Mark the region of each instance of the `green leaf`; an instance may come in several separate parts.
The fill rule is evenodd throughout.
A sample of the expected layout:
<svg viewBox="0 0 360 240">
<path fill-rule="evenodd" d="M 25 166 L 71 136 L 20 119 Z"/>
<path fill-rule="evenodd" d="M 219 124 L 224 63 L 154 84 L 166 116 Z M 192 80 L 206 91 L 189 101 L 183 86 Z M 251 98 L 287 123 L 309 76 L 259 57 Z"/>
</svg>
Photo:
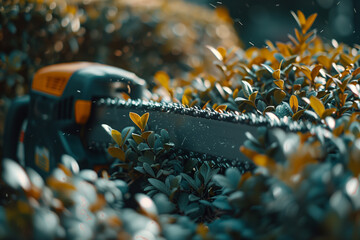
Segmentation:
<svg viewBox="0 0 360 240">
<path fill-rule="evenodd" d="M 140 143 L 137 147 L 138 150 L 141 151 L 145 151 L 150 150 L 149 146 L 145 143 Z"/>
<path fill-rule="evenodd" d="M 210 169 L 207 163 L 203 163 L 200 167 L 199 172 L 200 170 L 200 173 L 203 178 L 204 179 L 205 179 L 210 170 Z"/>
<path fill-rule="evenodd" d="M 169 142 L 170 138 L 169 140 L 169 134 L 167 130 L 163 129 L 160 131 L 160 134 L 163 142 L 165 143 Z"/>
<path fill-rule="evenodd" d="M 166 185 L 162 182 L 154 178 L 149 178 L 148 180 L 151 185 L 152 185 L 161 192 L 167 195 L 169 195 L 169 191 L 166 187 Z"/>
<path fill-rule="evenodd" d="M 218 174 L 213 177 L 214 182 L 218 184 L 220 186 L 226 189 L 232 189 L 232 184 L 229 180 L 229 179 L 222 175 Z"/>
<path fill-rule="evenodd" d="M 263 66 L 269 73 L 273 74 L 274 72 L 274 71 L 270 66 L 265 64 L 261 64 L 261 66 Z"/>
<path fill-rule="evenodd" d="M 244 192 L 240 191 L 237 191 L 233 193 L 228 197 L 229 204 L 230 203 L 232 206 L 239 207 L 243 204 L 245 199 L 245 195 Z"/>
<path fill-rule="evenodd" d="M 137 166 L 138 167 L 134 167 L 134 171 L 135 170 L 143 174 L 147 174 L 146 173 L 143 167 Z"/>
<path fill-rule="evenodd" d="M 241 175 L 238 169 L 236 168 L 228 168 L 225 173 L 226 176 L 229 181 L 234 189 L 236 188 L 241 179 Z"/>
<path fill-rule="evenodd" d="M 186 209 L 185 214 L 188 215 L 197 215 L 199 213 L 200 207 L 199 209 L 199 204 L 195 202 L 190 204 L 189 204 L 187 208 Z"/>
<path fill-rule="evenodd" d="M 189 201 L 198 201 L 200 198 L 199 197 L 194 195 L 195 194 L 190 194 L 189 197 Z"/>
<path fill-rule="evenodd" d="M 359 98 L 360 94 L 358 90 L 355 85 L 351 84 L 349 84 L 348 83 L 347 88 L 349 88 L 351 91 L 355 96 L 355 97 Z"/>
<path fill-rule="evenodd" d="M 148 143 L 151 148 L 153 148 L 155 144 L 155 134 L 156 133 L 152 132 L 147 139 Z"/>
<path fill-rule="evenodd" d="M 287 102 L 282 102 L 281 104 L 276 107 L 276 112 L 275 110 L 276 115 L 280 118 L 282 118 L 286 116 L 291 117 L 293 114 L 293 112 L 290 106 Z"/>
<path fill-rule="evenodd" d="M 150 165 L 146 162 L 144 162 L 143 165 L 144 170 L 150 175 L 150 176 L 155 177 L 155 174 L 153 170 Z"/>
<path fill-rule="evenodd" d="M 251 85 L 246 81 L 243 81 L 242 79 L 241 84 L 243 93 L 246 98 L 250 98 L 249 97 L 253 92 Z"/>
<path fill-rule="evenodd" d="M 194 190 L 198 190 L 198 186 L 195 181 L 195 180 L 185 173 L 180 173 L 181 175 L 189 184 Z"/>
<path fill-rule="evenodd" d="M 164 146 L 164 147 L 167 151 L 174 147 L 176 145 L 174 143 L 170 142 L 169 143 L 165 143 Z"/>
<path fill-rule="evenodd" d="M 124 145 L 131 135 L 135 130 L 135 128 L 131 126 L 130 127 L 126 127 L 121 131 L 122 139 L 122 144 L 120 145 Z"/>
<path fill-rule="evenodd" d="M 224 210 L 232 210 L 232 208 L 229 203 L 226 196 L 221 196 L 217 198 L 213 201 L 213 203 L 211 204 L 217 208 Z"/>
</svg>

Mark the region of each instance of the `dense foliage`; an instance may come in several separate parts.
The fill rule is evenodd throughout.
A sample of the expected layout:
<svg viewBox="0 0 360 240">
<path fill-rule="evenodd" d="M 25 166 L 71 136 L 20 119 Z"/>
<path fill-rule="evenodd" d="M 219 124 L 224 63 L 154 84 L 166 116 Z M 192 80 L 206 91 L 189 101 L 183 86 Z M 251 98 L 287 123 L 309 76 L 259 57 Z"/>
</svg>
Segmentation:
<svg viewBox="0 0 360 240">
<path fill-rule="evenodd" d="M 256 164 L 252 171 L 243 172 L 236 168 L 222 169 L 193 155 L 178 151 L 170 141 L 167 130 L 155 132 L 146 124 L 151 116 L 147 113 L 142 116 L 132 113 L 128 114 L 135 125 L 117 130 L 104 126 L 115 142 L 108 150 L 115 160 L 109 172 L 103 172 L 101 179 L 91 170 L 79 170 L 76 161 L 68 156 L 64 156 L 60 165 L 45 182 L 31 169 L 24 170 L 11 160 L 4 162 L 4 180 L 15 192 L 17 201 L 8 203 L 7 208 L 0 208 L 0 236 L 10 239 L 34 236 L 38 239 L 62 238 L 97 239 L 103 238 L 118 239 L 181 239 L 307 239 L 311 238 L 330 239 L 358 239 L 360 235 L 360 148 L 359 49 L 332 41 L 332 46 L 318 38 L 314 30 L 309 30 L 316 17 L 312 15 L 306 19 L 301 11 L 294 15 L 299 27 L 288 43 L 267 43 L 267 47 L 243 50 L 235 47 L 229 50 L 225 47 L 207 47 L 214 56 L 214 70 L 196 69 L 185 78 L 172 78 L 164 71 L 157 72 L 154 77 L 157 84 L 154 88 L 152 98 L 157 101 L 170 101 L 181 102 L 184 106 L 205 108 L 209 106 L 220 112 L 235 111 L 239 114 L 251 113 L 273 119 L 287 119 L 291 121 L 306 121 L 313 126 L 310 132 L 288 132 L 275 128 L 259 128 L 257 137 L 247 134 L 248 139 L 239 149 Z"/>
</svg>

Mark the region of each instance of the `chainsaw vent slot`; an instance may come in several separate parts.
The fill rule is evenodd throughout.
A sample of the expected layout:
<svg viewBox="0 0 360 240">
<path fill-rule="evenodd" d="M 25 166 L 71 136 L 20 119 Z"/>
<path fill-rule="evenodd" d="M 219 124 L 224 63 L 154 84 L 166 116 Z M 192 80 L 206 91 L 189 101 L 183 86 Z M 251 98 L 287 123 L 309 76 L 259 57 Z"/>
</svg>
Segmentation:
<svg viewBox="0 0 360 240">
<path fill-rule="evenodd" d="M 74 101 L 73 97 L 69 97 L 61 100 L 60 101 L 57 106 L 57 118 L 60 119 L 71 119 L 73 115 L 73 109 Z"/>
<path fill-rule="evenodd" d="M 67 81 L 65 77 L 53 76 L 47 76 L 45 86 L 45 88 L 50 90 L 51 91 L 58 92 L 62 92 L 66 85 Z"/>
</svg>

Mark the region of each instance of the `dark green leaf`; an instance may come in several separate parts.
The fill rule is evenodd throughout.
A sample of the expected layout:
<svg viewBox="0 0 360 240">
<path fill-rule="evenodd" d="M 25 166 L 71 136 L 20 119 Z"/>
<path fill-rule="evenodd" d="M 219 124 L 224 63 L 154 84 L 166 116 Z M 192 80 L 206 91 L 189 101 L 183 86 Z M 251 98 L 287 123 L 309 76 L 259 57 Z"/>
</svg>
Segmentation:
<svg viewBox="0 0 360 240">
<path fill-rule="evenodd" d="M 245 97 L 248 98 L 249 98 L 249 97 L 253 92 L 253 90 L 250 84 L 246 81 L 241 81 L 242 90 Z"/>
<path fill-rule="evenodd" d="M 153 170 L 149 164 L 145 162 L 144 161 L 143 166 L 144 170 L 150 175 L 153 177 L 155 177 L 155 174 Z"/>
<path fill-rule="evenodd" d="M 167 189 L 165 184 L 162 182 L 154 178 L 149 178 L 148 180 L 150 184 L 151 184 L 157 189 L 163 193 L 167 195 L 169 195 L 169 189 Z"/>
</svg>

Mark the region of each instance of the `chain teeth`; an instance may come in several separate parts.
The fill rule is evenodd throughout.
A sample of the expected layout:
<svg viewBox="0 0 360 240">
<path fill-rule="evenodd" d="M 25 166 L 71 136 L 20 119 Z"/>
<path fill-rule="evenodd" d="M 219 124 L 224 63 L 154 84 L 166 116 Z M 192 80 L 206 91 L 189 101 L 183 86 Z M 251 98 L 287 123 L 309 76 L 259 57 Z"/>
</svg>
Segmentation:
<svg viewBox="0 0 360 240">
<path fill-rule="evenodd" d="M 170 112 L 175 114 L 192 116 L 200 118 L 209 119 L 219 121 L 243 124 L 252 126 L 278 127 L 287 131 L 296 132 L 311 132 L 315 131 L 315 128 L 311 122 L 305 121 L 298 122 L 294 121 L 290 118 L 286 117 L 280 119 L 276 118 L 270 118 L 269 116 L 257 115 L 253 113 L 241 113 L 237 111 L 230 111 L 221 113 L 207 107 L 204 110 L 196 106 L 192 108 L 185 107 L 181 104 L 177 103 L 172 103 L 148 101 L 144 101 L 139 99 L 133 100 L 126 100 L 118 98 L 101 98 L 94 101 L 95 106 L 103 106 L 111 108 L 140 109 L 138 110 L 149 111 Z M 190 157 L 195 157 L 203 162 L 205 161 L 215 165 L 221 168 L 236 167 L 244 172 L 251 171 L 254 167 L 253 163 L 248 161 L 240 161 L 213 156 L 208 154 L 193 152 L 181 149 L 176 149 L 177 156 Z M 105 151 L 111 144 L 107 142 L 91 142 L 88 147 L 90 150 Z"/>
<path fill-rule="evenodd" d="M 195 152 L 181 149 L 173 149 L 171 154 L 174 154 L 174 158 L 176 156 L 181 156 L 182 159 L 186 160 L 190 158 L 196 158 L 199 162 L 203 163 L 205 162 L 223 169 L 226 169 L 231 167 L 235 167 L 239 169 L 241 173 L 243 173 L 254 170 L 255 169 L 255 165 L 251 162 L 246 160 L 242 161 L 232 160 L 225 158 L 221 157 L 217 157 L 209 154 Z"/>
<path fill-rule="evenodd" d="M 181 104 L 177 103 L 158 102 L 136 99 L 137 100 L 131 99 L 127 100 L 116 98 L 101 98 L 95 101 L 96 105 L 102 106 L 148 110 L 166 112 L 171 112 L 177 114 L 187 115 L 197 117 L 215 120 L 236 123 L 245 124 L 255 126 L 259 126 L 278 127 L 288 131 L 297 132 L 307 132 L 314 128 L 311 122 L 305 121 L 297 122 L 287 117 L 279 119 L 277 118 L 271 118 L 267 116 L 257 115 L 254 113 L 241 113 L 237 111 L 230 111 L 222 113 L 216 111 L 208 107 L 203 110 L 196 106 L 191 108 L 185 107 Z"/>
</svg>

